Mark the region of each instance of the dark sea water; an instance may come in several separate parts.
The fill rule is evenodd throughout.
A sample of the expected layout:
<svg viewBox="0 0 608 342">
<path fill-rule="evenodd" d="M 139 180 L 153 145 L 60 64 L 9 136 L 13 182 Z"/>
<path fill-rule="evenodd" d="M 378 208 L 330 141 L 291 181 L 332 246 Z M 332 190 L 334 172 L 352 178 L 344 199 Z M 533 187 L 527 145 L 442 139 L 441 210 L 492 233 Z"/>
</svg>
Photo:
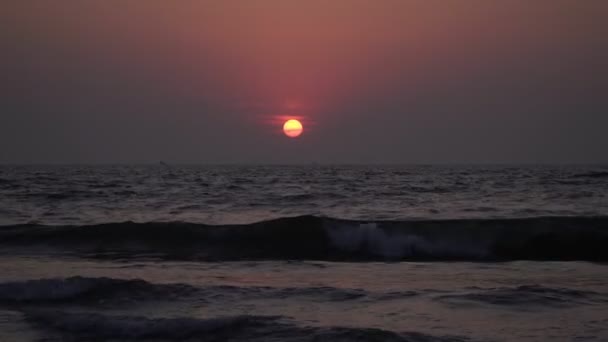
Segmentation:
<svg viewBox="0 0 608 342">
<path fill-rule="evenodd" d="M 0 166 L 0 341 L 132 341 L 136 340 L 237 341 L 608 341 L 608 166 L 178 166 L 156 165 L 152 166 Z"/>
<path fill-rule="evenodd" d="M 608 167 L 595 166 L 525 167 L 477 166 L 473 167 L 401 166 L 158 166 L 48 166 L 0 167 L 0 224 L 34 223 L 47 224 L 88 224 L 133 221 L 139 222 L 178 221 L 211 224 L 249 223 L 284 217 L 310 215 L 357 220 L 389 220 L 487 218 L 521 218 L 545 216 L 595 216 L 608 214 Z"/>
</svg>

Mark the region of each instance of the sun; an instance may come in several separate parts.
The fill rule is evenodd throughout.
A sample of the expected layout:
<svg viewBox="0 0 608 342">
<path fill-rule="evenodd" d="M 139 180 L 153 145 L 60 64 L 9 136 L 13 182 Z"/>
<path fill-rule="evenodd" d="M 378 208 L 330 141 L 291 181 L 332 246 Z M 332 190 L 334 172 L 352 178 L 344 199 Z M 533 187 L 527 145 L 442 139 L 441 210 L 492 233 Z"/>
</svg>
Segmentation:
<svg viewBox="0 0 608 342">
<path fill-rule="evenodd" d="M 303 127 L 300 121 L 295 119 L 291 119 L 287 121 L 286 121 L 283 126 L 283 131 L 285 135 L 291 138 L 295 138 L 301 135 L 303 131 Z"/>
</svg>

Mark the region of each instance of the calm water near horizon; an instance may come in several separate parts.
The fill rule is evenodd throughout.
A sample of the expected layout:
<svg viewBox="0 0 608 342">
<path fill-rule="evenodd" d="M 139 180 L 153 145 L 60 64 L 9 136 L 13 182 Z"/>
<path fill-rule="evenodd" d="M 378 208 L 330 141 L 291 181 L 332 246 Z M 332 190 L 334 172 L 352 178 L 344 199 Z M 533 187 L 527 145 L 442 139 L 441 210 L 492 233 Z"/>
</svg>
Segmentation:
<svg viewBox="0 0 608 342">
<path fill-rule="evenodd" d="M 140 222 L 165 221 L 179 221 L 210 224 L 250 223 L 283 217 L 313 215 L 358 220 L 464 219 L 473 218 L 514 218 L 548 216 L 595 216 L 608 215 L 608 166 L 327 166 L 190 166 L 137 165 L 133 166 L 0 166 L 0 224 L 38 223 L 43 224 L 88 224 L 133 221 Z"/>
</svg>

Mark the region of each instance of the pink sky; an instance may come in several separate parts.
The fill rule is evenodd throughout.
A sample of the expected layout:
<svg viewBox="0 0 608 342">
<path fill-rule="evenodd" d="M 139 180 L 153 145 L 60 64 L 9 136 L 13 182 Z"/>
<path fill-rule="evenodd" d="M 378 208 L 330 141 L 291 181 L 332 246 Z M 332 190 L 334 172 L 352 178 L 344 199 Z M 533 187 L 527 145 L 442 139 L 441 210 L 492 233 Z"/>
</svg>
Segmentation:
<svg viewBox="0 0 608 342">
<path fill-rule="evenodd" d="M 273 116 L 296 114 L 322 130 L 350 124 L 365 125 L 375 114 L 380 122 L 394 122 L 415 130 L 423 129 L 427 122 L 441 126 L 438 118 L 479 121 L 486 112 L 502 103 L 521 102 L 525 110 L 540 106 L 544 116 L 531 120 L 545 121 L 551 114 L 558 98 L 569 103 L 599 101 L 594 94 L 606 84 L 605 78 L 594 76 L 607 69 L 598 64 L 606 57 L 607 45 L 605 19 L 608 15 L 606 1 L 524 0 L 503 1 L 471 0 L 462 1 L 396 0 L 292 1 L 284 0 L 234 1 L 66 1 L 25 1 L 4 4 L 0 16 L 9 61 L 0 66 L 14 76 L 14 97 L 32 96 L 42 106 L 61 106 L 77 93 L 88 103 L 120 103 L 148 113 L 156 119 L 164 114 L 148 110 L 148 98 L 170 103 L 202 104 L 206 116 L 222 116 L 233 125 L 240 125 L 232 115 L 248 125 L 260 125 L 259 131 L 275 129 L 267 126 Z M 196 111 L 175 111 L 170 114 L 179 122 L 202 122 Z M 445 107 L 432 108 L 434 97 L 464 107 L 447 115 Z M 505 112 L 496 122 L 509 121 Z"/>
</svg>

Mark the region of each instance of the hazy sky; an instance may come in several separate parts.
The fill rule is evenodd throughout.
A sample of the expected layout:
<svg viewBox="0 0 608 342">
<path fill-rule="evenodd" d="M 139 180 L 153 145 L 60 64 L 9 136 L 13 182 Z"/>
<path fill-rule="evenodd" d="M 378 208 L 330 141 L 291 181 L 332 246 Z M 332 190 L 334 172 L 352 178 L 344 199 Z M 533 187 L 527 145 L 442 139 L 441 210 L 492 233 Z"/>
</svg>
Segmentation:
<svg viewBox="0 0 608 342">
<path fill-rule="evenodd" d="M 178 1 L 162 0 L 4 0 L 0 5 L 0 163 L 176 162 L 185 163 L 331 163 L 608 162 L 608 0 L 308 0 Z M 306 132 L 298 139 L 289 139 L 281 133 L 281 118 L 300 117 Z"/>
</svg>

